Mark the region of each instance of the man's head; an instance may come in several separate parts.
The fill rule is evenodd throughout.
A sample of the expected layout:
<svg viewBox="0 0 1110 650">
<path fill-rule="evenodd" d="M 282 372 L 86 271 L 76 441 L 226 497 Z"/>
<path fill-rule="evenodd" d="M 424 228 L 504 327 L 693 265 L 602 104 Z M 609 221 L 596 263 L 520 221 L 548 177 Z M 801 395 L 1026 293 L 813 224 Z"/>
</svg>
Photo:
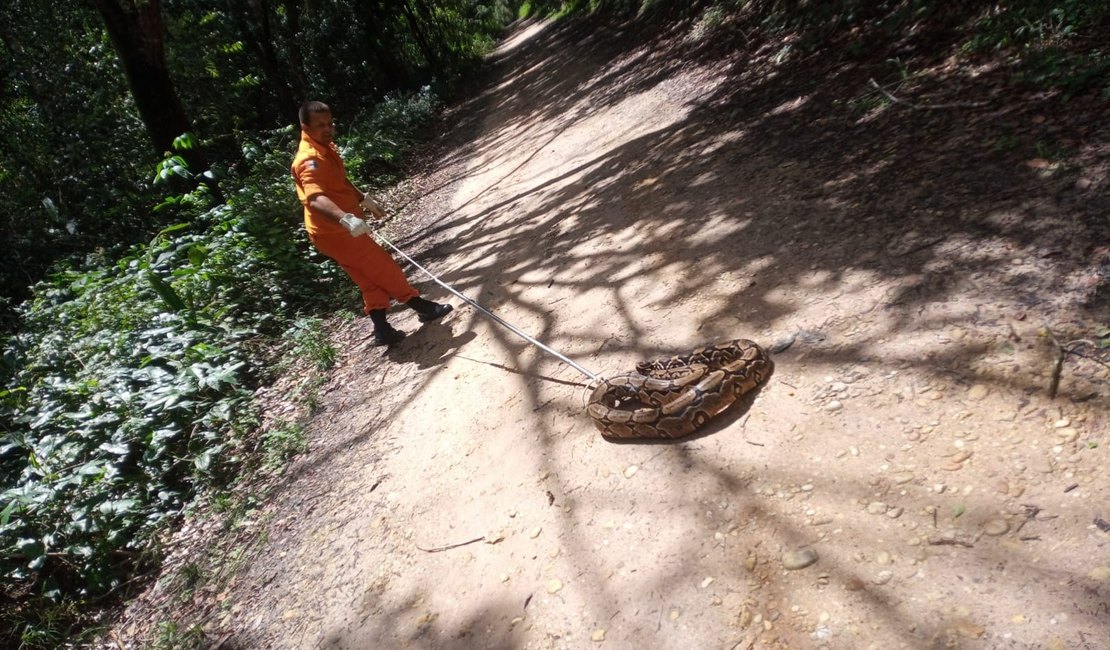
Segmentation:
<svg viewBox="0 0 1110 650">
<path fill-rule="evenodd" d="M 334 126 L 329 106 L 319 101 L 307 101 L 300 107 L 299 116 L 302 130 L 313 140 L 324 145 L 329 145 L 332 141 L 334 133 Z"/>
</svg>

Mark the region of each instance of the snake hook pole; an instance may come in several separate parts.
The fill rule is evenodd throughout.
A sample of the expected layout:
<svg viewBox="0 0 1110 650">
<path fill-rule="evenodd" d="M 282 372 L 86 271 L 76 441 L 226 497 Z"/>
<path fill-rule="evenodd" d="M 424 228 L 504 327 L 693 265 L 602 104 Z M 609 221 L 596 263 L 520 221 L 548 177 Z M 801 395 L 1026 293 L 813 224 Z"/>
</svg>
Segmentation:
<svg viewBox="0 0 1110 650">
<path fill-rule="evenodd" d="M 438 284 L 453 294 L 466 302 L 484 314 L 522 338 L 574 368 L 594 382 L 600 381 L 601 377 L 585 368 L 567 357 L 528 335 L 468 297 L 456 290 L 433 274 L 402 251 L 380 233 L 376 231 L 375 235 L 392 249 Z"/>
</svg>

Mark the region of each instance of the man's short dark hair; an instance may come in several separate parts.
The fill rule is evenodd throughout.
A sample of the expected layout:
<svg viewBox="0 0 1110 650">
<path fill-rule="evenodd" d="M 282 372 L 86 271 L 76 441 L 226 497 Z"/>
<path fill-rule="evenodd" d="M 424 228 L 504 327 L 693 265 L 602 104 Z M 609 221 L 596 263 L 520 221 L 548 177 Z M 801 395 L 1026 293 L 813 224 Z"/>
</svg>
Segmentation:
<svg viewBox="0 0 1110 650">
<path fill-rule="evenodd" d="M 330 113 L 330 109 L 329 106 L 319 101 L 307 101 L 302 104 L 299 110 L 299 119 L 301 124 L 309 124 L 311 114 L 326 113 Z"/>
</svg>

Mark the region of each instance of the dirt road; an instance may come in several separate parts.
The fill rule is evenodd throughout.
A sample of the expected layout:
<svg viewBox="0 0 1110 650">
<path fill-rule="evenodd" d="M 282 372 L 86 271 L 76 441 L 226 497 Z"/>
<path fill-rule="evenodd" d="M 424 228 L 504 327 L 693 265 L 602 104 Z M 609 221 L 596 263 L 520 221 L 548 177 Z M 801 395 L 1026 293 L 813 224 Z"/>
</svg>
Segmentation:
<svg viewBox="0 0 1110 650">
<path fill-rule="evenodd" d="M 387 354 L 369 346 L 370 324 L 359 321 L 339 337 L 344 353 L 310 429 L 310 451 L 291 466 L 260 530 L 260 551 L 241 571 L 206 627 L 229 648 L 1104 648 L 1110 636 L 1110 478 L 1106 472 L 1108 375 L 1096 344 L 1107 322 L 1107 144 L 1052 112 L 1049 99 L 991 97 L 988 108 L 929 112 L 880 101 L 859 70 L 763 49 L 699 63 L 683 54 L 686 40 L 632 47 L 617 33 L 536 24 L 519 26 L 493 58 L 484 90 L 454 112 L 440 164 L 418 180 L 393 239 L 449 283 L 599 375 L 629 371 L 638 360 L 681 353 L 709 342 L 745 337 L 779 348 L 774 375 L 757 396 L 692 439 L 672 443 L 614 444 L 602 440 L 585 415 L 583 377 L 462 304 L 443 324 L 420 328 L 411 312 L 397 310 L 393 320 L 411 336 Z M 1031 153 L 1036 138 L 1072 143 L 1067 166 Z M 1056 399 L 1049 398 L 1057 351 L 1054 341 L 1087 356 L 1066 355 Z M 964 80 L 970 93 L 992 82 Z"/>
</svg>

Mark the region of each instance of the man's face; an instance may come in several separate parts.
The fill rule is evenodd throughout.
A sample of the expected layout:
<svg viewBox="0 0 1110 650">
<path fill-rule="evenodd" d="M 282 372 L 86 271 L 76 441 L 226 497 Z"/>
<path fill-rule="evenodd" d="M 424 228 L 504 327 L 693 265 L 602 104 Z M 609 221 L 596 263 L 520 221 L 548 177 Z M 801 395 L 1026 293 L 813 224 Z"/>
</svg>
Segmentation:
<svg viewBox="0 0 1110 650">
<path fill-rule="evenodd" d="M 302 123 L 302 130 L 306 133 L 315 141 L 323 145 L 329 145 L 332 141 L 334 133 L 334 123 L 330 112 L 322 112 L 320 113 L 311 113 L 307 124 Z"/>
</svg>

